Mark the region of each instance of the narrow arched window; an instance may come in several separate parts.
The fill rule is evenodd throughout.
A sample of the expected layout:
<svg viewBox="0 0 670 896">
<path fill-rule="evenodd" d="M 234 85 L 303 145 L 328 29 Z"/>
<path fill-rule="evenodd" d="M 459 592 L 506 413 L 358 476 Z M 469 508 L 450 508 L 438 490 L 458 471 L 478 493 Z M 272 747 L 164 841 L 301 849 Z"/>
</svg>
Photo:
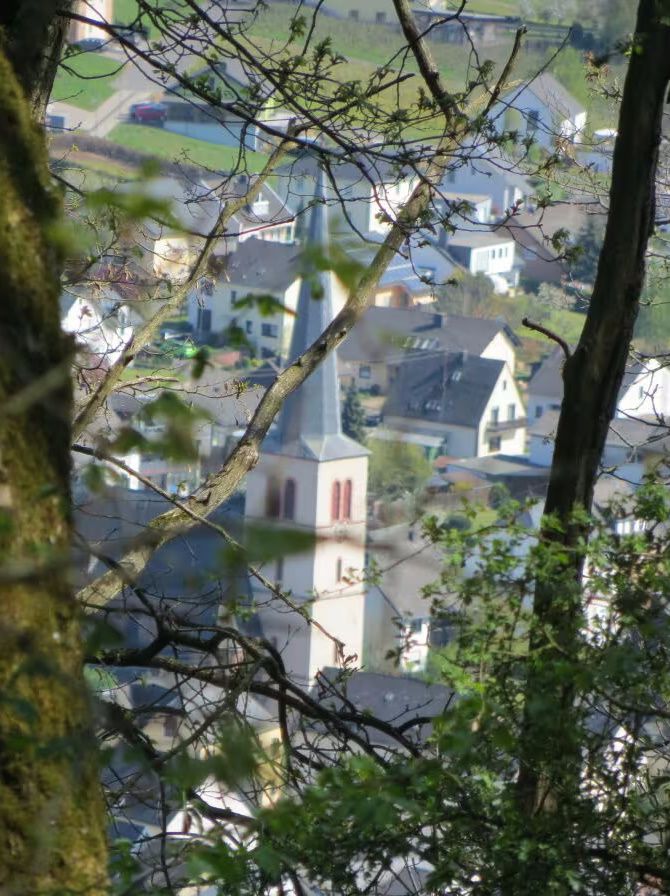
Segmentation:
<svg viewBox="0 0 670 896">
<path fill-rule="evenodd" d="M 270 478 L 267 483 L 266 502 L 266 516 L 269 518 L 277 518 L 280 516 L 281 504 L 281 495 L 279 482 L 274 478 Z"/>
<path fill-rule="evenodd" d="M 341 557 L 338 557 L 336 561 L 336 582 L 341 582 L 343 577 L 343 562 Z"/>
<path fill-rule="evenodd" d="M 293 520 L 295 516 L 296 484 L 294 479 L 287 479 L 285 483 L 284 490 L 283 518 Z"/>
<path fill-rule="evenodd" d="M 349 479 L 344 482 L 342 509 L 342 517 L 346 520 L 350 520 L 352 515 L 352 480 Z"/>
<path fill-rule="evenodd" d="M 335 481 L 332 486 L 331 501 L 331 517 L 334 522 L 340 519 L 341 507 L 341 485 L 339 481 Z"/>
</svg>

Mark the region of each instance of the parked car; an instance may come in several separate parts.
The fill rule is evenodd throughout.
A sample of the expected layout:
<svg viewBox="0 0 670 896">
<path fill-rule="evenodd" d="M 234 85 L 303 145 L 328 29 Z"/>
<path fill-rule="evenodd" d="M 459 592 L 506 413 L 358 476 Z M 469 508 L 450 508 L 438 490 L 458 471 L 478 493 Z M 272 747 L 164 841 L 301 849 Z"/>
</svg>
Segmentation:
<svg viewBox="0 0 670 896">
<path fill-rule="evenodd" d="M 85 38 L 76 42 L 73 46 L 82 51 L 95 51 L 101 49 L 107 42 L 106 38 L 98 37 L 88 37 L 90 38 Z"/>
<path fill-rule="evenodd" d="M 161 103 L 149 102 L 134 104 L 130 107 L 130 119 L 138 123 L 145 123 L 162 125 L 167 119 L 167 106 Z"/>
</svg>

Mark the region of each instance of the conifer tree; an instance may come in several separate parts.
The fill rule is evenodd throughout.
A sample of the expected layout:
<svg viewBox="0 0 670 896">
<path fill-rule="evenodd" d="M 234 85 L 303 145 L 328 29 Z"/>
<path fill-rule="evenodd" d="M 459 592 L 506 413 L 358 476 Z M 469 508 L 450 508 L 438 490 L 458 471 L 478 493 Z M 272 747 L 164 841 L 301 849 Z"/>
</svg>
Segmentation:
<svg viewBox="0 0 670 896">
<path fill-rule="evenodd" d="M 353 380 L 347 390 L 344 404 L 342 410 L 342 427 L 345 434 L 359 443 L 364 444 L 366 440 L 365 425 L 365 415 L 359 393 Z"/>
</svg>

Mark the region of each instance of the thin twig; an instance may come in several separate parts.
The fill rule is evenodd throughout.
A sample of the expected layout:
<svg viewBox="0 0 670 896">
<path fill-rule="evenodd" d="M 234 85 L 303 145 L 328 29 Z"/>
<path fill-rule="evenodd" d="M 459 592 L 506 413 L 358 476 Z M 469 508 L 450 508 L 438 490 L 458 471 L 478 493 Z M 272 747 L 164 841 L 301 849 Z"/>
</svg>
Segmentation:
<svg viewBox="0 0 670 896">
<path fill-rule="evenodd" d="M 563 351 L 567 360 L 571 357 L 571 353 L 568 344 L 564 339 L 554 332 L 538 323 L 532 321 L 525 316 L 522 320 L 522 325 L 531 330 L 538 332 L 557 343 Z"/>
</svg>

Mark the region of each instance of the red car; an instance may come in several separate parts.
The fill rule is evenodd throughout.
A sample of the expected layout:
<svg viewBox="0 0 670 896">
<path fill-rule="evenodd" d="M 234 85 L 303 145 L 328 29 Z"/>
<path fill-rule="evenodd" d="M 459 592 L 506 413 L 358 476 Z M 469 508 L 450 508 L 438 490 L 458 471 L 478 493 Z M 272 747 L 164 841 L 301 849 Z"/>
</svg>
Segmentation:
<svg viewBox="0 0 670 896">
<path fill-rule="evenodd" d="M 161 103 L 156 103 L 149 102 L 135 104 L 130 107 L 130 116 L 133 121 L 141 123 L 163 124 L 167 119 L 167 106 Z"/>
</svg>

